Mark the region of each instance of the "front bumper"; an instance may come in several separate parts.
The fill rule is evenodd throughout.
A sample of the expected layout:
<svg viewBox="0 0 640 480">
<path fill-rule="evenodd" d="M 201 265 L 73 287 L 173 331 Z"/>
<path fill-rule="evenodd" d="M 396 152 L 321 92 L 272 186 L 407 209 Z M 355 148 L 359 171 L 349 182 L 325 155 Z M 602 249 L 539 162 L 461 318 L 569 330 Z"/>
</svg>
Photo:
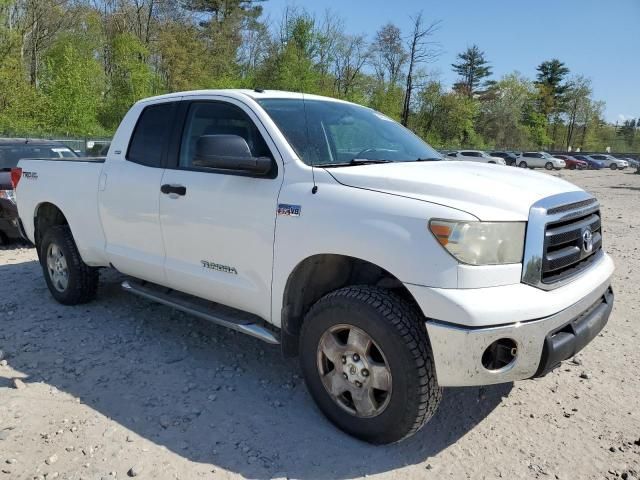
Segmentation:
<svg viewBox="0 0 640 480">
<path fill-rule="evenodd" d="M 613 293 L 608 283 L 601 286 L 573 305 L 551 316 L 539 319 L 485 328 L 471 328 L 428 320 L 426 325 L 433 351 L 438 381 L 441 386 L 461 386 L 484 385 L 508 382 L 543 375 L 565 360 L 573 356 L 591 341 L 605 327 L 613 306 Z M 516 343 L 515 357 L 508 365 L 496 370 L 489 370 L 483 366 L 483 355 L 491 343 L 501 339 L 509 339 Z"/>
</svg>

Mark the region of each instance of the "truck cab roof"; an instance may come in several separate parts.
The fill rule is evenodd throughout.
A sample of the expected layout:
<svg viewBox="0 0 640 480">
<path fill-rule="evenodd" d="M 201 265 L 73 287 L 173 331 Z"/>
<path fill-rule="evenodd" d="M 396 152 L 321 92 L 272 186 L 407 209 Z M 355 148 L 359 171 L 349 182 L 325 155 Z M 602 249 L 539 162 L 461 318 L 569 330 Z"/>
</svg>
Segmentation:
<svg viewBox="0 0 640 480">
<path fill-rule="evenodd" d="M 167 99 L 175 99 L 184 97 L 201 96 L 210 96 L 217 95 L 224 96 L 241 100 L 248 98 L 253 100 L 272 99 L 299 99 L 328 101 L 342 103 L 351 103 L 346 101 L 334 98 L 311 94 L 278 90 L 248 89 L 209 89 L 207 90 L 198 90 L 178 92 L 147 98 L 139 101 L 138 103 L 152 103 Z"/>
</svg>

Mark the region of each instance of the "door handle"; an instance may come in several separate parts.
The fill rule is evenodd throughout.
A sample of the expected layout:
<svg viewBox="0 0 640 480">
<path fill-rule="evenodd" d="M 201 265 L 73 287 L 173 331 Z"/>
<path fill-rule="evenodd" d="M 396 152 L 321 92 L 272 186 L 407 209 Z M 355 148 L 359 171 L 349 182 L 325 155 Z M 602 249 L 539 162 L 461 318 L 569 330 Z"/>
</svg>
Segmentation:
<svg viewBox="0 0 640 480">
<path fill-rule="evenodd" d="M 181 185 L 163 184 L 160 189 L 163 194 L 175 194 L 181 196 L 182 196 L 186 195 L 186 187 Z"/>
</svg>

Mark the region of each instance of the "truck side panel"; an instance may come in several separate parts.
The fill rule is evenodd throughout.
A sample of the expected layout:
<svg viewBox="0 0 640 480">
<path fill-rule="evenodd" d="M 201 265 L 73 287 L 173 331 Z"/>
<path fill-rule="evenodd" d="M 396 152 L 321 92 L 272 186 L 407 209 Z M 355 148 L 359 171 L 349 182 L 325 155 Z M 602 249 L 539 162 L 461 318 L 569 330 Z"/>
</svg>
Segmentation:
<svg viewBox="0 0 640 480">
<path fill-rule="evenodd" d="M 35 242 L 35 219 L 41 206 L 50 203 L 59 209 L 65 216 L 72 232 L 80 254 L 85 263 L 92 266 L 108 266 L 108 261 L 104 253 L 105 238 L 98 213 L 97 196 L 99 180 L 104 164 L 93 162 L 73 161 L 23 160 L 18 164 L 24 171 L 17 187 L 16 194 L 19 214 L 30 241 Z"/>
</svg>

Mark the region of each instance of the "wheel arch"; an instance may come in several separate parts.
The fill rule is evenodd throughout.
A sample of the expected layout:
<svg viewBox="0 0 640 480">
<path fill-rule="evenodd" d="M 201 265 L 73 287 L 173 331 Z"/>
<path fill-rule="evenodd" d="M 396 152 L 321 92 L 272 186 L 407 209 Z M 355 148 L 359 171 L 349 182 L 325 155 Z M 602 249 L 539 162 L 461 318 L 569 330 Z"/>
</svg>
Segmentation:
<svg viewBox="0 0 640 480">
<path fill-rule="evenodd" d="M 53 226 L 62 225 L 69 225 L 67 218 L 58 206 L 50 202 L 42 202 L 35 207 L 33 220 L 34 222 L 34 242 L 39 254 L 39 245 L 46 231 Z"/>
<path fill-rule="evenodd" d="M 389 271 L 369 261 L 351 256 L 336 254 L 316 254 L 306 258 L 298 263 L 288 276 L 282 298 L 281 323 L 281 342 L 284 356 L 295 356 L 298 352 L 298 338 L 306 313 L 315 302 L 328 293 L 337 289 L 350 285 L 372 285 L 392 290 L 420 309 L 414 297 L 399 279 Z"/>
</svg>

